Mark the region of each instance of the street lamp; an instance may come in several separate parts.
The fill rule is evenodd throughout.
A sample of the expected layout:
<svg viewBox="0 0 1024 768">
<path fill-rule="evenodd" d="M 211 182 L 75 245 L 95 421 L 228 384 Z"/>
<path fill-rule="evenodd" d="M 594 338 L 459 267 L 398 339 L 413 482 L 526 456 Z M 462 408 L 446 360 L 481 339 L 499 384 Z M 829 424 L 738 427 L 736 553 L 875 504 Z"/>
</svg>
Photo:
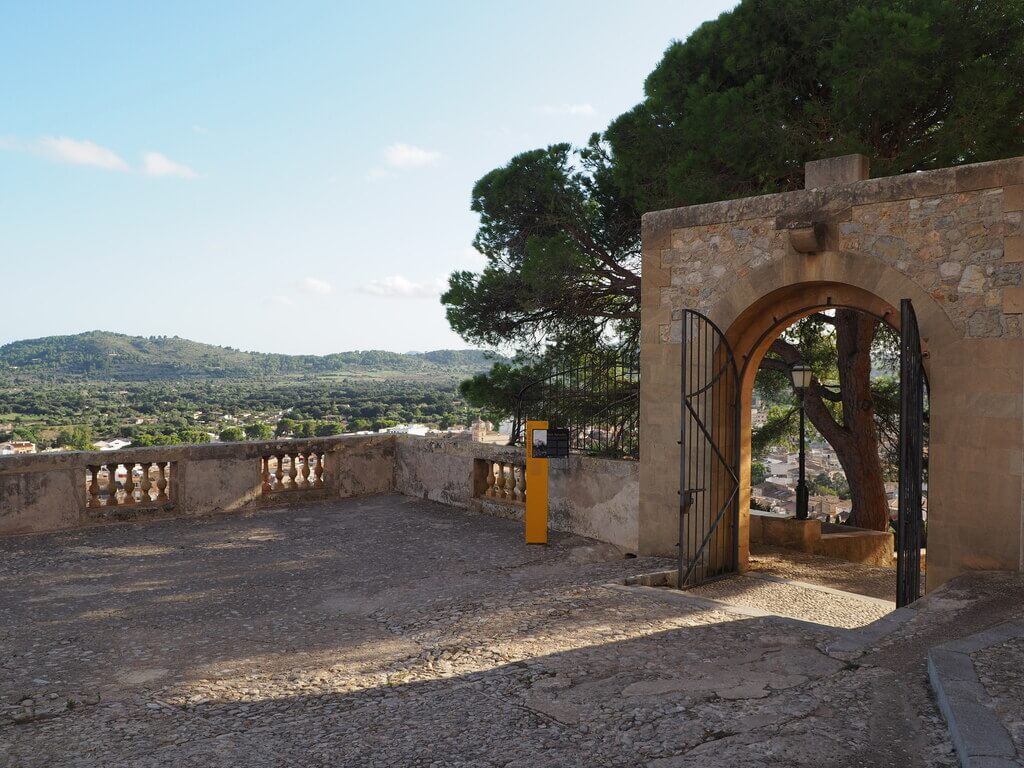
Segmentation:
<svg viewBox="0 0 1024 768">
<path fill-rule="evenodd" d="M 805 477 L 805 394 L 812 381 L 813 373 L 810 367 L 801 363 L 792 366 L 791 375 L 794 387 L 799 397 L 800 408 L 799 476 L 796 491 L 796 519 L 803 520 L 808 519 L 808 490 Z"/>
</svg>

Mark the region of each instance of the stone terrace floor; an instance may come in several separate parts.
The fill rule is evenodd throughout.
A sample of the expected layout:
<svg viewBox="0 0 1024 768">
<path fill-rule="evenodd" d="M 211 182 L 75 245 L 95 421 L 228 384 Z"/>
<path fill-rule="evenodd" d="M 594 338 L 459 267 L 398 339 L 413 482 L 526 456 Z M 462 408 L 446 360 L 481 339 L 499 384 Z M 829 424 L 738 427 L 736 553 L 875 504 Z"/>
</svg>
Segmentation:
<svg viewBox="0 0 1024 768">
<path fill-rule="evenodd" d="M 925 600 L 913 621 L 863 654 L 824 652 L 843 630 L 784 618 L 747 616 L 650 590 L 606 587 L 632 574 L 667 568 L 665 559 L 619 559 L 610 548 L 582 538 L 556 534 L 550 547 L 526 547 L 518 524 L 398 496 L 382 496 L 231 516 L 170 520 L 0 540 L 0 766 L 26 766 L 544 766 L 953 766 L 953 751 L 926 682 L 923 654 L 971 604 L 953 593 Z M 962 622 L 966 628 L 998 620 L 990 610 Z M 1006 594 L 1006 584 L 985 586 L 993 595 Z"/>
</svg>

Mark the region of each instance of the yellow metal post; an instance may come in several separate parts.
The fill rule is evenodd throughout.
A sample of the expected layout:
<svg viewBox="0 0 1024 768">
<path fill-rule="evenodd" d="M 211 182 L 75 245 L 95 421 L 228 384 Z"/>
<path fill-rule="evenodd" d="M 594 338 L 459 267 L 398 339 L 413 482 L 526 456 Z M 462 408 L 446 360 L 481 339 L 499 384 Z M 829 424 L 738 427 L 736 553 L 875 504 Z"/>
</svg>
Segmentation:
<svg viewBox="0 0 1024 768">
<path fill-rule="evenodd" d="M 548 458 L 533 458 L 533 429 L 548 429 L 548 421 L 528 421 L 526 427 L 526 474 L 525 540 L 527 544 L 548 544 Z"/>
</svg>

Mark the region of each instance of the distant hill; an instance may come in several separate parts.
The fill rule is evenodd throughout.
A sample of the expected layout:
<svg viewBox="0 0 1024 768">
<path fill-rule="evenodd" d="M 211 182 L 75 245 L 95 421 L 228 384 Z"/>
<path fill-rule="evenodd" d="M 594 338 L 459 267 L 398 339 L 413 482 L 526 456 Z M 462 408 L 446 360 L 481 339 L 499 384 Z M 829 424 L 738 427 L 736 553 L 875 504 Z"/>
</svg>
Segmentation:
<svg viewBox="0 0 1024 768">
<path fill-rule="evenodd" d="M 178 337 L 141 337 L 92 330 L 86 333 L 18 341 L 0 346 L 0 376 L 16 373 L 132 381 L 200 376 L 226 378 L 274 375 L 388 371 L 397 373 L 463 375 L 488 370 L 494 360 L 481 350 L 442 350 L 420 353 L 399 353 L 376 350 L 343 352 L 321 356 L 258 353 L 201 343 Z"/>
</svg>

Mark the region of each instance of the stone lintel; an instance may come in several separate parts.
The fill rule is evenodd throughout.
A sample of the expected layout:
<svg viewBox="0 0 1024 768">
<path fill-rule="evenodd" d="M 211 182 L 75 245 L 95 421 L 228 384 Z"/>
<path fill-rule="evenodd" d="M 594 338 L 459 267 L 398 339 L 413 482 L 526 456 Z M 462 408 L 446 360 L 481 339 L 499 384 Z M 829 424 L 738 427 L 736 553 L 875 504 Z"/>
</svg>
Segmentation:
<svg viewBox="0 0 1024 768">
<path fill-rule="evenodd" d="M 852 154 L 842 156 L 822 159 L 805 163 L 805 189 L 814 189 L 865 180 L 870 177 L 869 159 L 865 156 L 860 154 Z"/>
</svg>

